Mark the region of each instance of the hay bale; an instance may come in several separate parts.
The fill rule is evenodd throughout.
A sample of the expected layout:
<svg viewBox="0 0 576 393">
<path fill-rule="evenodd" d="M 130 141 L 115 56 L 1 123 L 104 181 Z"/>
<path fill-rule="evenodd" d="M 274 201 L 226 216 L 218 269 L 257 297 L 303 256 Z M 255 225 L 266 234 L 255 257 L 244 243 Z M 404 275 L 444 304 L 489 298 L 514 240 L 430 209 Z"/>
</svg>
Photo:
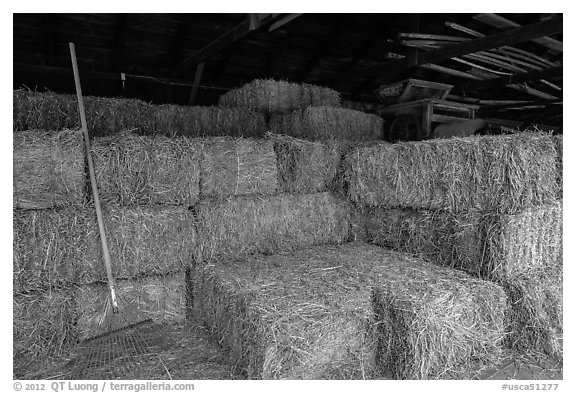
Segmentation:
<svg viewBox="0 0 576 393">
<path fill-rule="evenodd" d="M 124 205 L 148 205 L 155 204 L 192 205 L 198 201 L 200 189 L 200 175 L 201 141 L 182 137 L 170 138 L 163 136 L 140 136 L 130 133 L 123 133 L 117 135 L 95 139 L 92 144 L 92 152 L 94 160 L 95 171 L 101 200 L 105 203 L 114 203 Z"/>
<path fill-rule="evenodd" d="M 201 202 L 196 206 L 198 222 L 197 226 L 202 260 L 207 261 L 229 257 L 234 257 L 256 253 L 273 254 L 280 251 L 291 250 L 311 245 L 327 243 L 341 243 L 348 239 L 350 232 L 350 205 L 326 192 L 308 195 L 285 194 L 264 197 L 256 196 L 237 197 L 221 202 L 207 201 Z"/>
<path fill-rule="evenodd" d="M 378 116 L 349 109 L 326 107 L 310 107 L 287 114 L 277 114 L 272 116 L 270 120 L 270 129 L 273 133 L 289 135 L 295 137 L 314 141 L 326 139 L 338 139 L 358 142 L 365 141 L 382 140 L 383 119 Z"/>
<path fill-rule="evenodd" d="M 526 133 L 522 134 L 443 139 L 392 144 L 383 143 L 373 146 L 357 148 L 347 154 L 345 169 L 349 197 L 357 204 L 378 207 L 406 207 L 418 209 L 443 209 L 452 211 L 475 210 L 494 210 L 504 213 L 514 213 L 530 207 L 551 203 L 557 196 L 555 147 L 550 136 L 542 134 Z"/>
<path fill-rule="evenodd" d="M 563 194 L 563 136 L 564 135 L 561 134 L 552 136 L 556 148 L 557 154 L 556 159 L 557 157 L 557 168 L 559 191 L 559 198 L 562 198 Z"/>
<path fill-rule="evenodd" d="M 247 139 L 238 139 L 226 137 L 203 138 L 203 151 L 201 163 L 200 196 L 204 198 L 224 198 L 235 195 L 258 194 L 273 194 L 277 192 L 278 185 L 277 164 L 272 142 L 267 140 Z"/>
<path fill-rule="evenodd" d="M 47 292 L 32 292 L 13 296 L 13 353 L 14 375 L 18 376 L 29 368 L 29 364 L 42 358 L 53 357 L 67 353 L 78 341 L 76 325 L 78 318 L 76 304 L 76 300 L 67 289 L 54 289 Z"/>
<path fill-rule="evenodd" d="M 562 203 L 555 203 L 538 208 L 530 208 L 521 213 L 512 215 L 474 212 L 453 213 L 442 211 L 399 209 L 371 209 L 365 213 L 368 236 L 371 242 L 400 251 L 418 254 L 433 262 L 463 270 L 475 276 L 495 281 L 522 275 L 537 269 L 562 265 Z"/>
<path fill-rule="evenodd" d="M 68 130 L 55 133 L 49 133 L 38 131 L 26 131 L 13 133 L 13 207 L 20 209 L 38 209 L 78 205 L 85 203 L 85 151 L 81 132 Z"/>
<path fill-rule="evenodd" d="M 506 344 L 511 348 L 524 352 L 544 354 L 560 360 L 563 356 L 563 281 L 561 268 L 548 268 L 535 271 L 503 281 L 502 284 L 508 296 L 508 311 L 507 320 L 509 324 Z"/>
<path fill-rule="evenodd" d="M 26 290 L 72 284 L 86 284 L 101 281 L 106 279 L 95 213 L 92 207 L 81 209 L 73 208 L 58 210 L 14 211 L 13 226 L 14 234 L 13 253 L 13 269 L 16 289 Z M 192 213 L 184 208 L 137 207 L 129 208 L 109 207 L 103 212 L 112 262 L 113 273 L 118 279 L 133 278 L 148 275 L 161 275 L 181 270 L 189 264 L 196 251 L 196 235 Z"/>
<path fill-rule="evenodd" d="M 382 251 L 391 255 L 382 262 L 386 273 L 386 281 L 375 288 L 373 296 L 374 305 L 379 324 L 379 355 L 381 364 L 390 371 L 395 379 L 466 379 L 471 377 L 477 368 L 492 364 L 497 361 L 502 352 L 502 343 L 504 338 L 506 298 L 504 291 L 495 284 L 476 279 L 460 271 L 427 263 L 404 254 Z"/>
<path fill-rule="evenodd" d="M 83 340 L 117 328 L 148 319 L 158 323 L 175 323 L 184 322 L 186 318 L 187 301 L 186 285 L 184 272 L 179 273 L 160 277 L 145 277 L 141 279 L 120 280 L 116 281 L 116 289 L 120 311 L 119 315 L 106 314 L 106 307 L 109 290 L 107 284 L 101 283 L 77 286 L 74 293 L 77 304 L 79 317 L 77 323 L 78 337 Z"/>
<path fill-rule="evenodd" d="M 323 106 L 340 107 L 340 96 L 338 92 L 328 88 L 306 84 L 299 84 L 282 81 L 270 80 L 255 80 L 246 84 L 240 88 L 231 91 L 219 97 L 219 105 L 225 107 L 248 108 L 261 112 L 268 113 L 285 113 L 310 106 Z"/>
<path fill-rule="evenodd" d="M 432 265 L 406 255 L 361 243 L 349 243 L 344 245 L 326 245 L 270 256 L 257 256 L 239 260 L 229 260 L 201 268 L 194 280 L 195 311 L 236 364 L 237 371 L 250 378 L 275 379 L 346 379 L 381 378 L 384 374 L 382 369 L 395 371 L 398 378 L 445 376 L 457 366 L 466 368 L 474 355 L 486 362 L 498 355 L 503 331 L 503 315 L 504 295 L 499 287 L 472 278 L 460 272 Z M 396 369 L 385 352 L 387 347 L 398 362 Z M 399 328 L 384 331 L 376 326 L 389 326 L 395 322 Z M 411 346 L 401 348 L 393 343 L 401 339 Z M 409 365 L 420 372 L 413 376 L 408 371 Z M 381 366 L 377 362 L 378 357 L 382 358 Z M 419 335 L 422 340 L 411 340 Z M 385 345 L 389 337 L 391 345 Z"/>
<path fill-rule="evenodd" d="M 273 142 L 277 160 L 278 170 L 279 187 L 282 192 L 307 194 L 326 191 L 333 185 L 340 162 L 343 149 L 342 144 L 336 141 L 316 142 L 311 142 L 284 135 L 268 134 Z"/>
<path fill-rule="evenodd" d="M 57 131 L 70 128 L 77 128 L 81 126 L 78 111 L 77 99 L 75 95 L 36 92 L 19 90 L 14 92 L 14 130 L 25 130 L 38 129 L 48 131 Z M 112 135 L 122 130 L 138 130 L 144 133 L 152 127 L 150 115 L 151 106 L 143 101 L 134 99 L 95 97 L 88 96 L 84 98 L 87 122 L 89 133 L 92 137 L 97 136 Z"/>
<path fill-rule="evenodd" d="M 268 128 L 263 114 L 244 108 L 203 107 L 195 106 L 160 105 L 153 108 L 154 133 L 160 133 L 169 136 L 183 136 L 194 137 L 217 136 L 252 137 L 262 137 Z"/>
</svg>

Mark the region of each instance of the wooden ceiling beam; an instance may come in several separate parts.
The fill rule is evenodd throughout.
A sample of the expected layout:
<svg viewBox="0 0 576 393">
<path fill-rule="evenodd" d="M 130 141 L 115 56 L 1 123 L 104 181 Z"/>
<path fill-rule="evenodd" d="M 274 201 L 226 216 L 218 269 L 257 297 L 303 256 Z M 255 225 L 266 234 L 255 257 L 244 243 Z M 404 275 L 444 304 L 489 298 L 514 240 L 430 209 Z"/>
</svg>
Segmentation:
<svg viewBox="0 0 576 393">
<path fill-rule="evenodd" d="M 496 14 L 487 13 L 483 14 L 474 15 L 474 19 L 478 21 L 499 29 L 504 30 L 512 28 L 520 27 L 521 25 L 508 19 Z M 537 43 L 550 49 L 561 52 L 563 51 L 563 43 L 550 37 L 544 36 L 546 37 L 540 37 L 530 40 Z"/>
<path fill-rule="evenodd" d="M 338 24 L 334 24 L 331 29 L 329 33 L 321 40 L 320 45 L 316 49 L 312 58 L 306 65 L 300 73 L 297 80 L 302 82 L 306 80 L 306 79 L 325 56 L 339 40 L 340 36 L 344 31 L 343 27 Z"/>
<path fill-rule="evenodd" d="M 498 78 L 487 80 L 468 82 L 463 83 L 457 86 L 458 89 L 471 90 L 493 89 L 517 84 L 540 80 L 541 79 L 548 79 L 561 78 L 563 74 L 563 66 L 537 71 L 512 75 L 506 75 Z"/>
<path fill-rule="evenodd" d="M 563 22 L 562 18 L 556 18 L 512 29 L 447 47 L 438 49 L 432 51 L 420 53 L 418 58 L 416 64 L 411 66 L 409 60 L 405 58 L 392 61 L 375 66 L 372 66 L 337 74 L 325 79 L 326 80 L 331 80 L 357 74 L 368 76 L 380 73 L 387 74 L 403 73 L 416 67 L 423 64 L 436 64 L 456 57 L 500 47 L 517 44 L 523 42 L 529 41 L 536 38 L 555 34 L 561 32 L 563 28 Z"/>
<path fill-rule="evenodd" d="M 262 19 L 259 18 L 257 14 L 249 14 L 246 19 L 199 50 L 193 55 L 184 60 L 171 69 L 171 77 L 176 77 L 181 75 L 187 71 L 201 63 L 240 40 L 251 32 L 269 24 L 272 19 L 272 14 Z"/>
</svg>

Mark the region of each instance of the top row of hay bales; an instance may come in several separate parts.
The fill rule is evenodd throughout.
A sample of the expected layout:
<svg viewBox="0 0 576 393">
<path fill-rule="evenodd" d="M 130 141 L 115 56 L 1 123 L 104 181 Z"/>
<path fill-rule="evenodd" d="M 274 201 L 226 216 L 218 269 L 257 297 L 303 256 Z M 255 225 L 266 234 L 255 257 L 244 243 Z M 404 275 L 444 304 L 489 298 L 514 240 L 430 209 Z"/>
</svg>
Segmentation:
<svg viewBox="0 0 576 393">
<path fill-rule="evenodd" d="M 378 116 L 340 107 L 340 97 L 336 91 L 317 86 L 276 81 L 265 81 L 257 80 L 220 97 L 220 107 L 211 107 L 167 105 L 154 105 L 135 99 L 92 97 L 84 98 L 89 132 L 92 137 L 113 135 L 124 130 L 130 130 L 142 135 L 162 134 L 168 136 L 183 136 L 196 137 L 213 136 L 262 137 L 269 129 L 273 132 L 311 140 L 338 139 L 355 141 L 378 140 L 382 137 L 383 120 Z M 36 92 L 17 89 L 14 93 L 13 118 L 13 130 L 18 131 L 36 129 L 48 131 L 57 131 L 80 127 L 76 97 L 72 95 Z M 272 115 L 267 125 L 267 114 Z"/>
<path fill-rule="evenodd" d="M 221 96 L 219 100 L 219 105 L 223 107 L 238 108 L 247 108 L 266 113 L 286 113 L 309 107 L 323 106 L 330 107 L 341 107 L 340 103 L 341 99 L 339 93 L 334 90 L 328 88 L 307 84 L 298 84 L 285 81 L 265 80 L 257 79 L 227 93 Z"/>
<path fill-rule="evenodd" d="M 245 108 L 270 115 L 269 126 L 271 132 L 314 141 L 337 139 L 352 141 L 359 141 L 382 140 L 383 118 L 352 109 L 341 108 L 340 93 L 328 88 L 306 84 L 299 84 L 282 81 L 268 80 L 255 80 L 237 89 L 231 91 L 221 96 L 219 102 L 220 106 L 231 108 Z"/>
<path fill-rule="evenodd" d="M 144 135 L 161 134 L 168 136 L 187 136 L 192 137 L 215 136 L 255 137 L 264 135 L 267 130 L 265 118 L 263 114 L 247 109 L 213 107 L 166 105 L 153 105 L 137 99 L 93 97 L 88 96 L 84 98 L 89 134 L 93 137 L 112 135 L 124 130 L 130 130 Z M 15 90 L 13 96 L 13 127 L 14 131 L 31 130 L 58 131 L 80 127 L 77 99 L 74 95 L 35 92 L 26 90 Z"/>
</svg>

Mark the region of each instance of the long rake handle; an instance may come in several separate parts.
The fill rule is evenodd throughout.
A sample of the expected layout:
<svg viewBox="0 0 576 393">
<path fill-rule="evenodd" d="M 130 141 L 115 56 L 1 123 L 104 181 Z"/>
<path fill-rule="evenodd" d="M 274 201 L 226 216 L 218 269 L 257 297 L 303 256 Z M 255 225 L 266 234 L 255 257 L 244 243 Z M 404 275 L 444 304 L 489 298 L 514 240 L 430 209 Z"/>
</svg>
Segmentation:
<svg viewBox="0 0 576 393">
<path fill-rule="evenodd" d="M 112 273 L 111 260 L 107 243 L 103 216 L 100 204 L 99 196 L 91 150 L 85 111 L 78 68 L 74 43 L 70 42 L 69 44 L 73 69 L 75 83 L 78 101 L 79 110 L 88 164 L 90 178 L 100 235 L 101 243 L 110 293 L 113 311 L 114 313 L 118 313 L 118 307 L 115 290 L 115 281 Z"/>
</svg>

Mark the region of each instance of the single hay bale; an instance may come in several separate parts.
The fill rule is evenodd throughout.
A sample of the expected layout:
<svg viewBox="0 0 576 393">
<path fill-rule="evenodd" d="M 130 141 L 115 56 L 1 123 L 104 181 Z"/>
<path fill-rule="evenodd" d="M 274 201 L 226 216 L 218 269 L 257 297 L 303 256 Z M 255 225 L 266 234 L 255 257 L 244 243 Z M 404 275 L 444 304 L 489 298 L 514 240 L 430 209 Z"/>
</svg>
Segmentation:
<svg viewBox="0 0 576 393">
<path fill-rule="evenodd" d="M 559 194 L 559 198 L 562 198 L 563 194 L 563 135 L 559 134 L 552 137 L 555 144 L 556 149 L 557 153 L 557 172 L 558 176 Z"/>
<path fill-rule="evenodd" d="M 220 97 L 219 101 L 219 105 L 225 107 L 248 108 L 261 112 L 268 113 L 285 113 L 311 106 L 323 106 L 340 107 L 340 97 L 339 93 L 331 89 L 307 84 L 299 84 L 282 81 L 270 80 L 255 80 L 246 84 L 240 88 L 228 92 Z"/>
<path fill-rule="evenodd" d="M 235 195 L 258 194 L 273 194 L 277 192 L 278 186 L 278 175 L 277 164 L 272 142 L 267 140 L 247 139 L 238 139 L 226 137 L 203 138 L 203 151 L 201 162 L 200 194 L 201 198 L 224 198 Z"/>
<path fill-rule="evenodd" d="M 477 280 L 455 270 L 439 267 L 409 256 L 362 243 L 348 243 L 344 245 L 325 245 L 276 255 L 227 260 L 200 268 L 195 278 L 195 312 L 235 362 L 238 372 L 249 378 L 276 379 L 344 379 L 381 378 L 392 370 L 399 378 L 446 376 L 460 367 L 465 369 L 474 357 L 489 363 L 499 354 L 503 331 L 505 297 L 501 289 L 492 284 Z M 389 327 L 397 321 L 399 328 L 382 331 L 382 326 Z M 403 348 L 393 344 L 399 340 L 412 346 Z M 414 375 L 408 374 L 410 365 L 419 372 Z M 390 364 L 391 356 L 398 361 L 398 365 Z M 409 320 L 415 323 L 402 323 Z"/>
<path fill-rule="evenodd" d="M 244 108 L 232 108 L 166 105 L 161 105 L 153 108 L 154 132 L 164 134 L 168 136 L 181 136 L 194 137 L 217 136 L 252 137 L 262 137 L 267 129 L 265 118 L 263 114 Z"/>
<path fill-rule="evenodd" d="M 81 131 L 66 130 L 55 133 L 49 133 L 38 131 L 30 131 L 14 132 L 13 137 L 13 207 L 20 209 L 40 209 L 76 205 L 82 205 L 85 201 L 85 151 Z"/>
<path fill-rule="evenodd" d="M 124 205 L 148 205 L 157 204 L 192 205 L 198 201 L 200 189 L 200 177 L 201 143 L 196 140 L 182 137 L 170 138 L 163 136 L 141 136 L 124 132 L 113 136 L 96 138 L 92 145 L 92 150 L 97 181 L 101 200 L 105 203 L 114 203 Z"/>
<path fill-rule="evenodd" d="M 299 138 L 311 140 L 336 139 L 359 142 L 364 141 L 382 140 L 383 119 L 378 116 L 348 109 L 325 107 L 310 107 L 287 114 L 277 114 L 272 116 L 270 120 L 270 131 L 277 134 L 284 134 Z"/>
<path fill-rule="evenodd" d="M 269 134 L 269 138 L 273 141 L 277 160 L 278 169 L 279 187 L 282 192 L 307 194 L 326 191 L 333 185 L 341 158 L 343 149 L 341 143 L 337 141 L 311 142 L 284 135 Z"/>
<path fill-rule="evenodd" d="M 512 215 L 475 212 L 452 213 L 444 211 L 397 209 L 371 209 L 365 212 L 368 236 L 371 242 L 400 251 L 418 254 L 433 262 L 466 271 L 475 276 L 494 281 L 522 275 L 537 269 L 562 265 L 562 203 L 555 203 L 539 208 L 530 208 L 521 213 Z"/>
<path fill-rule="evenodd" d="M 375 113 L 377 108 L 379 104 L 374 102 L 362 102 L 356 101 L 342 100 L 341 105 L 342 108 L 369 113 Z"/>
<path fill-rule="evenodd" d="M 59 131 L 74 128 L 78 128 L 80 124 L 77 103 L 74 95 L 56 94 L 51 92 L 43 93 L 21 89 L 13 91 L 13 130 L 30 130 Z"/>
<path fill-rule="evenodd" d="M 441 209 L 453 211 L 474 210 L 495 210 L 502 213 L 515 213 L 532 206 L 540 206 L 554 201 L 558 194 L 555 147 L 549 135 L 529 133 L 524 134 L 441 139 L 393 144 L 382 143 L 374 146 L 360 147 L 349 152 L 346 157 L 345 171 L 349 197 L 357 204 L 376 207 L 406 207 L 418 209 Z"/>
<path fill-rule="evenodd" d="M 506 342 L 509 347 L 523 352 L 540 353 L 562 360 L 563 354 L 563 281 L 561 268 L 547 268 L 502 281 L 502 285 L 508 296 L 508 314 L 507 318 L 509 326 Z"/>
<path fill-rule="evenodd" d="M 186 317 L 187 298 L 185 277 L 183 271 L 176 274 L 160 277 L 147 277 L 140 279 L 116 280 L 116 290 L 119 308 L 119 316 L 106 311 L 109 294 L 109 287 L 103 283 L 98 283 L 78 286 L 75 291 L 75 297 L 78 304 L 78 313 L 79 317 L 77 323 L 78 337 L 82 340 L 131 324 L 148 319 L 158 323 L 176 323 L 185 321 Z"/>
<path fill-rule="evenodd" d="M 506 295 L 502 289 L 495 284 L 476 279 L 460 271 L 427 263 L 404 254 L 382 251 L 391 255 L 381 262 L 386 275 L 386 281 L 375 288 L 373 296 L 374 307 L 378 317 L 379 327 L 379 360 L 383 367 L 390 371 L 395 379 L 466 379 L 475 373 L 473 369 L 495 363 L 501 355 L 505 324 Z"/>
<path fill-rule="evenodd" d="M 200 269 L 195 278 L 195 315 L 204 322 L 210 332 L 228 354 L 235 366 L 235 372 L 249 379 L 358 379 L 378 377 L 375 360 L 375 322 L 370 302 L 370 285 L 376 275 L 380 274 L 378 262 L 364 257 L 359 247 L 347 246 L 324 246 L 269 256 L 257 256 L 241 260 L 228 260 Z"/>
<path fill-rule="evenodd" d="M 19 290 L 26 290 L 72 284 L 85 284 L 102 281 L 106 278 L 96 217 L 92 206 L 81 209 L 72 208 L 56 210 L 14 211 L 13 224 L 14 234 L 13 253 L 13 267 L 15 286 Z M 110 251 L 114 276 L 119 279 L 132 278 L 149 275 L 161 275 L 181 270 L 190 264 L 191 260 L 196 253 L 196 234 L 192 212 L 184 208 L 137 207 L 129 208 L 109 207 L 103 211 L 108 244 Z"/>
<path fill-rule="evenodd" d="M 27 369 L 29 364 L 41 358 L 57 356 L 67 353 L 78 341 L 76 325 L 78 318 L 76 306 L 76 300 L 67 289 L 55 289 L 45 292 L 33 292 L 15 295 L 13 297 L 13 350 L 14 374 L 18 376 Z"/>
<path fill-rule="evenodd" d="M 209 261 L 229 257 L 235 257 L 258 253 L 273 254 L 279 251 L 292 250 L 307 246 L 326 243 L 342 243 L 348 239 L 350 232 L 350 205 L 327 192 L 309 195 L 285 194 L 264 197 L 256 196 L 236 197 L 222 202 L 204 201 L 196 205 L 198 234 L 200 242 L 201 261 Z"/>
<path fill-rule="evenodd" d="M 36 92 L 19 90 L 14 92 L 14 130 L 25 130 L 38 129 L 48 131 L 58 131 L 70 128 L 77 128 L 81 127 L 78 109 L 77 99 L 75 95 Z M 143 101 L 134 99 L 94 97 L 84 97 L 87 122 L 89 133 L 92 137 L 97 136 L 112 135 L 123 130 L 136 130 L 145 132 L 152 127 L 150 115 L 151 106 Z"/>
</svg>

